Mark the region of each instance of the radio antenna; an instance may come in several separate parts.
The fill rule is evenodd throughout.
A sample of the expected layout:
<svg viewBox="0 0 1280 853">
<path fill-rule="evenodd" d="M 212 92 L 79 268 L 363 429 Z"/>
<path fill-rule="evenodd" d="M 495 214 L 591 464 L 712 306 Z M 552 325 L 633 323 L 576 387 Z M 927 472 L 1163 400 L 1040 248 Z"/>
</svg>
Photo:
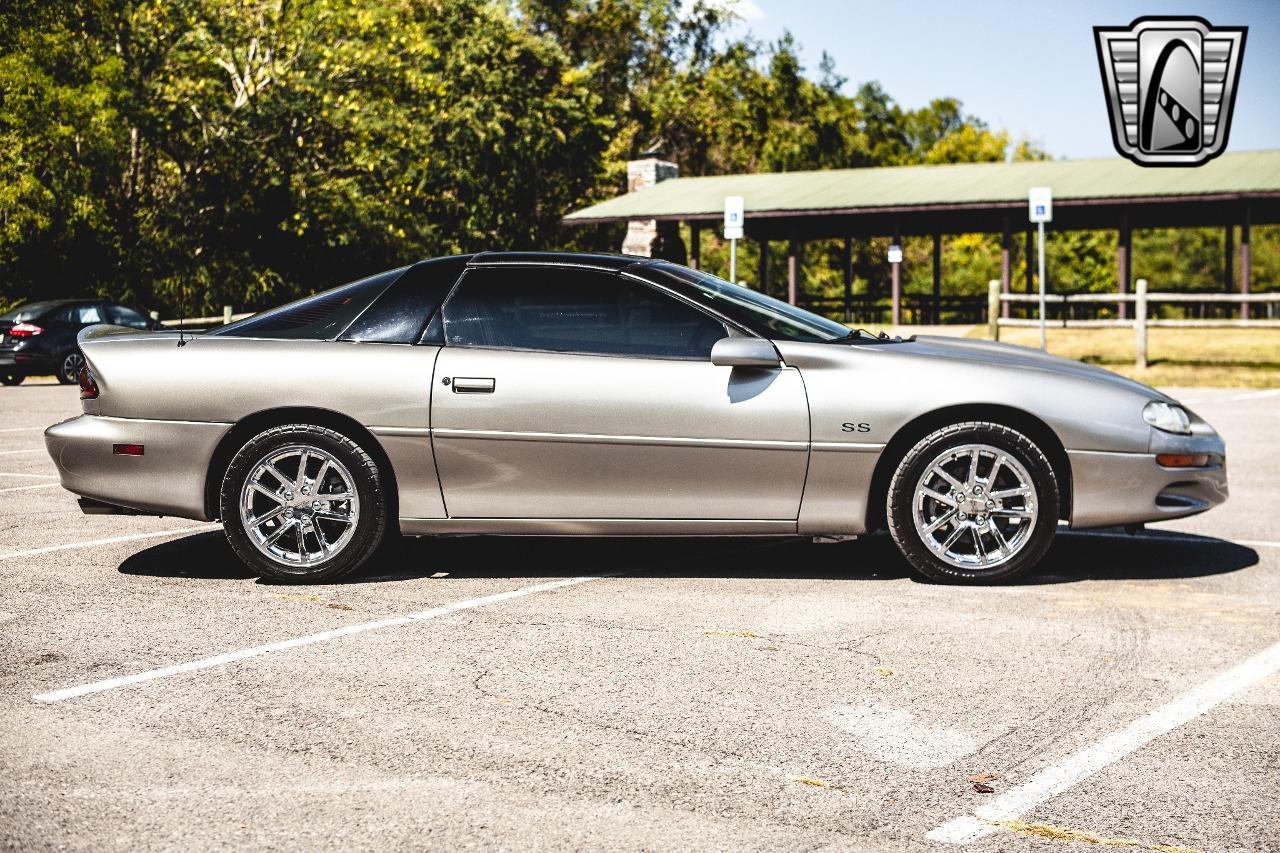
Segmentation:
<svg viewBox="0 0 1280 853">
<path fill-rule="evenodd" d="M 180 287 L 180 304 L 179 327 L 179 340 L 177 346 L 182 347 L 186 345 L 184 323 L 186 311 L 186 295 L 187 287 L 185 277 Z"/>
</svg>

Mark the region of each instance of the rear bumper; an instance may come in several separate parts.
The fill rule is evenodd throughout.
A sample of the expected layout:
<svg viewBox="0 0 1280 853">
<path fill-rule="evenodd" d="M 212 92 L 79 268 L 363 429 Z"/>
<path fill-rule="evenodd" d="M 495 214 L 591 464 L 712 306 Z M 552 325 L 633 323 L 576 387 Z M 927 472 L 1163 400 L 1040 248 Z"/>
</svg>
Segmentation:
<svg viewBox="0 0 1280 853">
<path fill-rule="evenodd" d="M 57 359 L 44 353 L 9 350 L 5 352 L 0 352 L 0 372 L 13 374 L 34 375 L 42 375 L 51 374 L 57 365 Z"/>
<path fill-rule="evenodd" d="M 1228 496 L 1225 456 L 1221 440 L 1214 436 L 1201 441 L 1185 440 L 1179 452 L 1208 453 L 1216 463 L 1202 468 L 1166 468 L 1156 463 L 1156 453 L 1122 453 L 1087 451 L 1068 451 L 1072 469 L 1073 489 L 1071 527 L 1086 528 L 1146 523 L 1189 516 L 1205 511 L 1224 502 Z"/>
<path fill-rule="evenodd" d="M 46 446 L 56 466 L 64 489 L 95 501 L 145 513 L 208 520 L 205 514 L 205 482 L 211 459 L 219 441 L 230 428 L 231 424 L 117 418 L 85 415 L 54 425 L 45 431 Z M 143 456 L 115 455 L 114 444 L 143 444 Z"/>
</svg>

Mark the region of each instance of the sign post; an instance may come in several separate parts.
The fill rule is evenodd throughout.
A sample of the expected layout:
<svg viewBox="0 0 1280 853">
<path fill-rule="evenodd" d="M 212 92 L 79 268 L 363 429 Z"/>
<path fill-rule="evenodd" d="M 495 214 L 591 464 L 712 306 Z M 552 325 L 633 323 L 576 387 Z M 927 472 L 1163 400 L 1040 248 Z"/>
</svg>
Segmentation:
<svg viewBox="0 0 1280 853">
<path fill-rule="evenodd" d="M 903 259 L 903 251 L 901 245 L 894 243 L 888 247 L 888 260 L 891 265 L 891 323 L 894 327 L 901 325 L 901 298 L 900 265 Z"/>
<path fill-rule="evenodd" d="M 1029 205 L 1028 210 L 1030 222 L 1038 224 L 1038 263 L 1039 285 L 1039 312 L 1041 348 L 1047 352 L 1045 257 L 1045 223 L 1052 220 L 1052 192 L 1050 187 L 1032 187 L 1029 191 Z"/>
<path fill-rule="evenodd" d="M 744 198 L 740 196 L 727 196 L 724 201 L 724 237 L 730 241 L 730 255 L 729 278 L 730 282 L 736 284 L 736 241 L 744 237 L 744 224 L 745 220 L 744 205 Z"/>
</svg>

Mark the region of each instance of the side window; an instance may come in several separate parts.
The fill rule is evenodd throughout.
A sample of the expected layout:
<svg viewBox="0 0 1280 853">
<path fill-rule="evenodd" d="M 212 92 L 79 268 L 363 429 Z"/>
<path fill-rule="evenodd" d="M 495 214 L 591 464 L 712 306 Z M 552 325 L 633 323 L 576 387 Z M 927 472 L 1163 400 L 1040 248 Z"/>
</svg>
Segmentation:
<svg viewBox="0 0 1280 853">
<path fill-rule="evenodd" d="M 83 325 L 100 323 L 104 322 L 99 305 L 83 305 L 73 308 L 72 315 L 72 321 Z"/>
<path fill-rule="evenodd" d="M 145 329 L 149 327 L 149 321 L 145 316 L 138 312 L 120 305 L 110 305 L 106 307 L 109 320 L 112 324 L 139 329 Z"/>
<path fill-rule="evenodd" d="M 458 256 L 425 261 L 415 264 L 388 288 L 347 330 L 342 336 L 344 340 L 387 343 L 416 343 L 422 338 L 423 330 L 439 309 L 441 304 L 465 268 L 470 256 Z"/>
<path fill-rule="evenodd" d="M 211 331 L 208 335 L 236 336 L 263 338 L 330 340 L 339 335 L 407 269 L 402 267 L 319 293 Z"/>
<path fill-rule="evenodd" d="M 593 354 L 708 359 L 713 343 L 727 335 L 725 327 L 714 318 L 662 292 L 625 277 L 595 271 L 549 267 L 495 267 L 469 270 L 443 310 L 445 340 L 448 345 L 500 347 Z"/>
</svg>

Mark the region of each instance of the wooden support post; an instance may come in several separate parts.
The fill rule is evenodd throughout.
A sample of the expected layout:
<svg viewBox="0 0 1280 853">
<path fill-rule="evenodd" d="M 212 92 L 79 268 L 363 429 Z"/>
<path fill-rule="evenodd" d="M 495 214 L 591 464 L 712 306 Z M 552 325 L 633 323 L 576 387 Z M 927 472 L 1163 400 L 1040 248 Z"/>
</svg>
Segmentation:
<svg viewBox="0 0 1280 853">
<path fill-rule="evenodd" d="M 1029 226 L 1025 232 L 1024 264 L 1025 266 L 1025 292 L 1029 294 L 1035 291 L 1034 282 L 1033 257 L 1035 259 L 1034 240 L 1033 231 Z"/>
<path fill-rule="evenodd" d="M 1011 230 L 1010 219 L 1006 216 L 1003 220 L 1001 247 L 1001 292 L 1007 295 L 1010 291 L 1011 279 Z M 1001 302 L 1001 316 L 1005 318 L 1009 317 L 1009 306 L 1008 302 Z"/>
<path fill-rule="evenodd" d="M 1117 254 L 1116 252 L 1118 291 L 1121 296 L 1128 294 L 1131 278 L 1131 228 L 1127 211 L 1122 214 L 1118 233 Z M 1118 302 L 1118 318 L 1123 320 L 1128 318 L 1128 303 L 1122 300 Z"/>
<path fill-rule="evenodd" d="M 699 223 L 690 223 L 690 249 L 689 253 L 690 263 L 690 267 L 694 269 L 700 269 L 701 241 L 701 229 Z"/>
<path fill-rule="evenodd" d="M 988 337 L 994 341 L 999 341 L 999 330 L 1000 308 L 1002 303 L 1001 294 L 1005 283 L 1000 280 L 990 280 L 988 294 Z"/>
<path fill-rule="evenodd" d="M 1139 278 L 1136 282 L 1135 295 L 1135 337 L 1136 353 L 1135 366 L 1139 369 L 1146 369 L 1148 365 L 1147 338 L 1147 318 L 1148 314 L 1147 291 L 1147 281 Z"/>
<path fill-rule="evenodd" d="M 769 287 L 769 243 L 768 239 L 762 237 L 759 241 L 759 251 L 758 266 L 757 287 L 760 292 L 768 295 Z"/>
<path fill-rule="evenodd" d="M 797 305 L 798 287 L 798 281 L 800 270 L 799 253 L 802 245 L 793 232 L 788 243 L 788 302 L 793 305 Z"/>
<path fill-rule="evenodd" d="M 1228 223 L 1224 230 L 1224 293 L 1232 292 L 1235 278 L 1234 273 L 1234 259 L 1235 249 L 1234 245 L 1235 229 L 1234 223 Z"/>
<path fill-rule="evenodd" d="M 852 265 L 852 238 L 846 237 L 843 243 L 843 250 L 841 255 L 842 271 L 844 287 L 844 323 L 852 323 L 853 272 Z"/>
<path fill-rule="evenodd" d="M 1241 294 L 1248 295 L 1251 290 L 1251 237 L 1250 233 L 1251 219 L 1251 212 L 1250 207 L 1246 205 L 1241 225 L 1239 287 Z M 1240 319 L 1248 320 L 1250 316 L 1250 307 L 1248 302 L 1241 302 L 1240 307 Z"/>
<path fill-rule="evenodd" d="M 935 325 L 941 322 L 940 308 L 941 304 L 941 236 L 936 232 L 933 236 L 932 271 L 932 299 L 931 320 Z"/>
</svg>

